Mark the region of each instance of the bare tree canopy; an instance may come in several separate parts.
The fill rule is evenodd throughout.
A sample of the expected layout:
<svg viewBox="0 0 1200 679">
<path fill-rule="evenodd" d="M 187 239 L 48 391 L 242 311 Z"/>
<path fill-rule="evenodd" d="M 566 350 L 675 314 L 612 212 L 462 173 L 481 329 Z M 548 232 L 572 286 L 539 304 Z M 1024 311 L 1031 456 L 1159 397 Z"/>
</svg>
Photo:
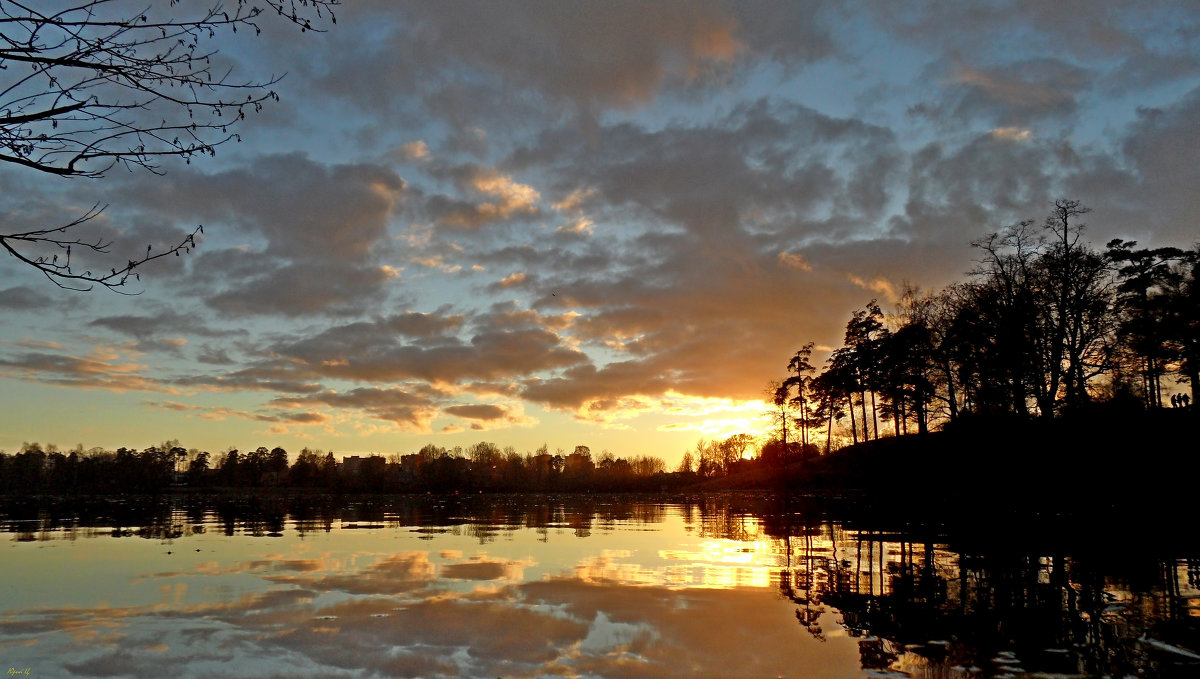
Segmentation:
<svg viewBox="0 0 1200 679">
<path fill-rule="evenodd" d="M 332 9 L 340 0 L 237 0 L 228 4 L 215 1 L 197 8 L 179 0 L 146 6 L 119 0 L 92 0 L 84 2 L 22 2 L 0 0 L 0 161 L 63 177 L 99 177 L 115 166 L 159 172 L 158 163 L 163 156 L 194 157 L 215 154 L 217 146 L 239 139 L 235 126 L 249 112 L 258 112 L 265 101 L 279 99 L 272 88 L 282 77 L 274 74 L 259 80 L 240 80 L 229 67 L 220 66 L 214 42 L 224 32 L 260 33 L 260 21 L 274 17 L 295 24 L 303 32 L 320 29 L 325 21 L 335 22 Z M 103 208 L 98 206 L 67 224 L 0 233 L 0 243 L 13 257 L 36 268 L 59 286 L 86 290 L 96 283 L 111 288 L 123 286 L 141 263 L 195 247 L 195 231 L 169 250 L 151 252 L 107 273 L 80 272 L 71 267 L 72 247 L 105 254 L 112 243 L 75 237 L 74 229 L 96 217 Z"/>
</svg>

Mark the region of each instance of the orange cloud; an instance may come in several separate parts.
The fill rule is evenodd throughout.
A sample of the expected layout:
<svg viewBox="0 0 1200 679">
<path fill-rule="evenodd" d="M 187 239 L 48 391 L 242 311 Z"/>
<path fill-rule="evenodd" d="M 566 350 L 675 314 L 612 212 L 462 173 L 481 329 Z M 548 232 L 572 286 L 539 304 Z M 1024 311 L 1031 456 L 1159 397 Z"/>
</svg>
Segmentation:
<svg viewBox="0 0 1200 679">
<path fill-rule="evenodd" d="M 786 252 L 780 252 L 778 256 L 778 261 L 786 267 L 806 272 L 812 272 L 812 266 L 804 256 L 798 253 Z"/>
<path fill-rule="evenodd" d="M 503 288 L 509 288 L 521 286 L 527 279 L 527 275 L 522 272 L 514 272 L 497 283 L 498 287 Z"/>
</svg>

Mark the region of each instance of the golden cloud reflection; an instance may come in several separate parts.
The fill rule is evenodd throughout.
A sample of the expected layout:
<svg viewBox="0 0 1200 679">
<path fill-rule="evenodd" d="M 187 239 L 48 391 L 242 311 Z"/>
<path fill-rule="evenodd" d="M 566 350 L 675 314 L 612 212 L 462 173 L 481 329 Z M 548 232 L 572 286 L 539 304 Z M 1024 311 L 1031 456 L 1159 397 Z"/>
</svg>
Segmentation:
<svg viewBox="0 0 1200 679">
<path fill-rule="evenodd" d="M 466 553 L 449 533 L 440 549 L 381 552 L 334 550 L 313 555 L 306 545 L 232 561 L 203 560 L 137 576 L 157 589 L 157 602 L 137 607 L 24 611 L 2 631 L 46 641 L 43 649 L 21 645 L 20 655 L 40 659 L 53 676 L 149 676 L 169 665 L 179 669 L 179 676 L 205 676 L 205 668 L 236 666 L 242 676 L 322 676 L 327 671 L 403 676 L 722 676 L 734 666 L 765 676 L 782 675 L 809 662 L 794 644 L 791 626 L 769 621 L 790 620 L 790 607 L 768 588 L 773 551 L 768 541 L 740 543 L 722 538 L 685 543 L 675 550 L 602 547 L 571 566 L 561 561 L 538 565 L 553 549 L 535 557 L 514 558 L 501 548 Z M 218 593 L 250 578 L 269 589 L 228 598 Z M 757 638 L 774 638 L 776 651 L 764 655 L 749 642 Z M 218 592 L 215 600 L 189 602 L 189 593 Z M 848 663 L 855 658 L 852 647 L 829 649 Z M 703 623 L 719 614 L 735 628 Z"/>
<path fill-rule="evenodd" d="M 572 570 L 574 578 L 583 583 L 655 586 L 682 589 L 689 588 L 704 589 L 765 588 L 777 587 L 779 577 L 780 554 L 771 541 L 763 540 L 746 542 L 723 539 L 703 541 L 693 549 L 658 549 L 655 555 L 662 563 L 652 566 L 624 560 L 632 557 L 632 553 L 626 550 L 606 550 L 597 555 L 584 558 Z"/>
<path fill-rule="evenodd" d="M 880 604 L 913 595 L 913 583 L 946 581 L 943 596 L 959 597 L 958 558 L 944 548 L 833 526 L 793 526 L 780 537 L 779 524 L 729 506 L 708 504 L 697 511 L 650 505 L 633 508 L 602 507 L 586 536 L 571 529 L 577 513 L 555 517 L 552 530 L 513 529 L 501 540 L 481 541 L 483 530 L 499 530 L 499 523 L 456 526 L 417 535 L 407 527 L 308 533 L 296 539 L 261 540 L 199 532 L 188 539 L 197 549 L 145 550 L 150 563 L 128 560 L 129 541 L 85 541 L 125 557 L 132 587 L 104 589 L 115 605 L 0 608 L 0 648 L 23 665 L 38 665 L 43 676 L 202 677 L 210 676 L 667 677 L 781 676 L 830 677 L 890 676 L 895 670 L 930 676 L 959 676 L 942 656 L 960 651 L 926 640 L 951 639 L 940 633 L 918 639 L 942 654 L 933 659 L 891 642 L 873 628 Z M 1116 593 L 1105 605 L 1136 610 L 1138 599 Z M 18 553 L 34 560 L 56 553 L 52 544 Z M 1055 565 L 1044 559 L 1035 586 L 1048 585 Z M 1189 582 L 1191 566 L 1180 563 L 1176 579 Z M 1190 601 L 1196 590 L 1179 587 Z M 138 587 L 152 594 L 138 600 Z"/>
</svg>

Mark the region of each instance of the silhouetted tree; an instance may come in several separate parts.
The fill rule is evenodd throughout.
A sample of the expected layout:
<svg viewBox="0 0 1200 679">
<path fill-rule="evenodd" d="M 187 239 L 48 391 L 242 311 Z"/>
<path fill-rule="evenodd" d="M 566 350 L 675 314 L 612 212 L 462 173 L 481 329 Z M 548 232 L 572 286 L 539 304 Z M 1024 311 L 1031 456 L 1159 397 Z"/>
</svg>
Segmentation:
<svg viewBox="0 0 1200 679">
<path fill-rule="evenodd" d="M 1108 370 L 1112 352 L 1113 320 L 1111 309 L 1114 291 L 1106 259 L 1081 240 L 1085 226 L 1077 219 L 1090 211 L 1077 200 L 1059 199 L 1045 222 L 1040 236 L 1029 221 L 1019 222 L 972 244 L 983 253 L 966 295 L 964 332 L 959 337 L 983 349 L 976 380 L 978 405 L 1023 414 L 1028 412 L 1027 398 L 1033 398 L 1042 417 L 1052 417 L 1061 403 L 1076 408 L 1089 401 L 1088 381 Z M 995 399 L 999 395 L 1007 401 L 1006 407 Z"/>
<path fill-rule="evenodd" d="M 320 472 L 322 463 L 321 454 L 306 447 L 300 451 L 295 461 L 288 470 L 288 478 L 289 484 L 295 487 L 311 487 L 320 485 Z"/>
<path fill-rule="evenodd" d="M 1106 257 L 1116 268 L 1118 279 L 1116 304 L 1119 317 L 1120 333 L 1124 343 L 1139 358 L 1143 397 L 1148 407 L 1162 407 L 1162 388 L 1161 379 L 1171 359 L 1169 320 L 1172 292 L 1180 282 L 1180 272 L 1172 267 L 1172 263 L 1183 260 L 1184 252 L 1176 248 L 1135 249 L 1137 242 L 1115 239 L 1106 244 Z"/>
<path fill-rule="evenodd" d="M 880 385 L 880 345 L 886 332 L 883 323 L 883 315 L 877 301 L 873 299 L 862 309 L 854 312 L 846 327 L 844 339 L 844 347 L 849 350 L 850 362 L 861 398 L 863 431 L 864 441 L 869 437 L 866 408 L 866 393 L 870 390 L 872 397 L 872 417 L 874 438 L 878 439 L 878 424 L 875 394 Z"/>
<path fill-rule="evenodd" d="M 729 474 L 742 459 L 753 444 L 753 436 L 743 433 L 733 435 L 719 442 L 714 442 L 710 445 L 714 450 L 714 456 L 719 472 Z"/>
<path fill-rule="evenodd" d="M 1176 307 L 1179 321 L 1178 325 L 1182 359 L 1182 371 L 1189 381 L 1191 388 L 1191 400 L 1195 407 L 1200 409 L 1200 243 L 1188 253 L 1186 261 L 1188 262 L 1187 275 L 1183 283 Z"/>
<path fill-rule="evenodd" d="M 222 460 L 219 466 L 219 475 L 221 483 L 226 486 L 236 486 L 241 485 L 242 479 L 241 461 L 238 449 L 230 449 Z"/>
<path fill-rule="evenodd" d="M 817 420 L 825 422 L 826 426 L 825 441 L 825 455 L 831 451 L 832 437 L 832 430 L 835 419 L 840 422 L 845 413 L 839 406 L 840 394 L 837 385 L 837 375 L 829 369 L 812 379 L 809 386 L 816 399 L 817 404 Z"/>
<path fill-rule="evenodd" d="M 333 488 L 337 485 L 338 479 L 338 473 L 337 464 L 333 452 L 329 451 L 321 461 L 319 478 L 321 487 L 328 488 Z"/>
<path fill-rule="evenodd" d="M 1081 240 L 1086 227 L 1078 218 L 1091 211 L 1079 201 L 1065 198 L 1057 200 L 1043 227 L 1050 235 L 1050 244 L 1038 260 L 1044 272 L 1044 284 L 1047 288 L 1038 307 L 1050 328 L 1042 335 L 1051 342 L 1044 362 L 1047 384 L 1040 403 L 1043 408 L 1059 397 L 1056 379 L 1060 376 L 1065 385 L 1064 401 L 1068 407 L 1079 407 L 1089 402 L 1088 381 L 1108 369 L 1114 318 L 1111 312 L 1114 289 L 1108 265 L 1103 256 Z"/>
<path fill-rule="evenodd" d="M 834 398 L 835 404 L 838 399 L 844 399 L 850 416 L 851 426 L 852 442 L 858 442 L 857 427 L 854 412 L 853 395 L 858 392 L 861 387 L 861 382 L 854 352 L 846 346 L 833 351 L 828 361 L 825 373 L 821 376 L 825 387 Z"/>
<path fill-rule="evenodd" d="M 789 429 L 791 424 L 791 418 L 789 412 L 789 398 L 790 388 L 787 380 L 780 381 L 772 380 L 767 383 L 765 393 L 770 403 L 774 404 L 774 410 L 768 413 L 774 421 L 774 427 L 778 427 L 778 435 L 783 444 L 784 455 L 780 457 L 779 461 L 782 465 L 787 463 L 786 456 Z M 701 459 L 698 448 L 696 460 L 698 473 L 705 475 L 701 470 Z"/>
<path fill-rule="evenodd" d="M 281 476 L 288 471 L 288 455 L 286 450 L 281 447 L 275 447 L 270 451 L 267 463 L 267 470 L 272 473 Z"/>
<path fill-rule="evenodd" d="M 831 352 L 821 375 L 801 380 L 796 367 L 806 365 L 812 349 L 807 344 L 790 363 L 787 377 L 767 395 L 779 409 L 788 388 L 804 383 L 804 398 L 791 400 L 817 416 L 796 418 L 803 431 L 820 420 L 826 430 L 826 448 L 831 447 L 834 420 L 849 411 L 851 442 L 879 438 L 878 413 L 891 416 L 895 433 L 906 433 L 911 419 L 923 433 L 939 418 L 955 420 L 964 412 L 1027 415 L 1033 410 L 1046 419 L 1066 409 L 1081 409 L 1097 397 L 1112 399 L 1128 393 L 1130 356 L 1138 361 L 1146 405 L 1161 405 L 1162 376 L 1172 374 L 1194 386 L 1200 379 L 1200 292 L 1196 283 L 1200 245 L 1188 253 L 1174 248 L 1136 249 L 1136 242 L 1113 240 L 1103 255 L 1083 240 L 1085 206 L 1073 199 L 1058 199 L 1040 229 L 1027 219 L 971 243 L 981 253 L 969 280 L 929 295 L 907 289 L 888 325 L 875 299 L 853 313 L 846 325 L 843 346 Z M 871 394 L 872 415 L 867 416 L 867 391 Z"/>
<path fill-rule="evenodd" d="M 977 353 L 970 381 L 974 383 L 973 398 L 977 409 L 1024 414 L 1029 413 L 1028 398 L 1033 391 L 1041 404 L 1046 394 L 1055 392 L 1060 371 L 1056 370 L 1054 384 L 1043 388 L 1030 384 L 1036 374 L 1041 377 L 1044 372 L 1038 363 L 1042 355 L 1038 348 L 1049 344 L 1038 321 L 1037 283 L 1034 269 L 1040 243 L 1030 221 L 1020 221 L 971 244 L 983 253 L 972 275 L 974 281 L 962 287 L 963 297 L 959 310 L 957 339 Z M 1046 415 L 1054 414 L 1051 407 Z"/>
<path fill-rule="evenodd" d="M 189 461 L 187 473 L 188 484 L 191 486 L 200 486 L 204 484 L 206 475 L 209 469 L 210 463 L 210 456 L 208 452 L 199 452 Z"/>
<path fill-rule="evenodd" d="M 808 447 L 808 430 L 810 423 L 808 401 L 808 387 L 815 369 L 810 362 L 815 345 L 812 341 L 800 348 L 789 361 L 788 369 L 791 374 L 783 383 L 785 393 L 794 387 L 797 394 L 787 401 L 788 405 L 793 408 L 799 407 L 801 415 L 797 420 L 801 428 L 801 446 Z"/>
</svg>

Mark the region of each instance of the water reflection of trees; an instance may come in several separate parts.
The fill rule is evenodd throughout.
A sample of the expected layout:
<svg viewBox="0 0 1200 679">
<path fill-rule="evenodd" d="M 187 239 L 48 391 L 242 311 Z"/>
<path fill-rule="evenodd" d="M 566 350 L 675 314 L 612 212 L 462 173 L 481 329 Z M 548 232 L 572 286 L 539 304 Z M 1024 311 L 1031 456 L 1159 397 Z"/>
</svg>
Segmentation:
<svg viewBox="0 0 1200 679">
<path fill-rule="evenodd" d="M 553 535 L 583 536 L 656 527 L 673 516 L 700 539 L 742 542 L 764 561 L 779 563 L 779 593 L 796 604 L 796 621 L 813 639 L 824 640 L 838 627 L 858 640 L 862 667 L 951 674 L 955 666 L 999 674 L 1019 670 L 1068 674 L 1189 676 L 1200 670 L 1194 659 L 1170 650 L 1173 645 L 1195 648 L 1200 631 L 1200 564 L 1193 545 L 1163 542 L 1161 534 L 1106 525 L 1103 532 L 1082 533 L 1061 526 L 964 523 L 962 528 L 930 527 L 908 518 L 894 517 L 887 523 L 847 507 L 832 507 L 814 500 L 785 501 L 769 495 L 735 494 L 672 496 L 618 495 L 461 495 L 360 496 L 265 494 L 235 494 L 132 498 L 48 498 L 36 505 L 0 499 L 0 527 L 18 541 L 104 537 L 185 540 L 209 528 L 230 535 L 274 537 L 288 530 L 305 533 L 407 527 L 424 538 L 448 531 L 488 543 L 531 529 L 547 540 Z"/>
<path fill-rule="evenodd" d="M 666 519 L 666 502 L 647 502 L 644 497 L 612 495 L 512 496 L 362 496 L 261 494 L 87 498 L 47 497 L 36 503 L 0 498 L 0 530 L 16 534 L 16 540 L 74 539 L 80 536 L 136 536 L 159 539 L 178 539 L 202 531 L 207 523 L 226 535 L 277 536 L 289 528 L 300 534 L 346 529 L 366 529 L 406 527 L 433 533 L 457 530 L 487 543 L 506 533 L 531 527 L 548 536 L 552 530 L 586 538 L 593 530 L 608 531 L 621 526 L 660 524 Z"/>
<path fill-rule="evenodd" d="M 1050 553 L 1026 551 L 1003 542 L 1014 538 L 1009 532 L 990 549 L 956 550 L 950 536 L 929 530 L 878 532 L 796 512 L 777 514 L 763 523 L 781 543 L 787 558 L 779 576 L 780 593 L 796 603 L 796 620 L 809 633 L 822 641 L 828 631 L 821 626 L 832 619 L 858 641 L 864 670 L 918 670 L 966 668 L 965 672 L 1001 675 L 1019 671 L 1112 676 L 1196 676 L 1200 662 L 1177 644 L 1194 647 L 1200 634 L 1200 560 L 1194 558 L 1136 557 L 1120 551 L 1126 547 L 1114 541 L 1107 550 L 1069 545 Z"/>
<path fill-rule="evenodd" d="M 739 494 L 683 495 L 570 494 L 343 496 L 333 494 L 233 493 L 137 497 L 69 496 L 44 496 L 36 500 L 0 497 L 0 530 L 41 539 L 58 539 L 92 532 L 179 539 L 208 522 L 225 535 L 273 536 L 289 528 L 301 534 L 345 529 L 365 529 L 408 526 L 430 531 L 459 527 L 485 543 L 510 531 L 528 528 L 544 533 L 566 532 L 579 537 L 637 526 L 653 526 L 664 522 L 670 512 L 681 517 L 686 526 L 706 538 L 746 541 L 761 535 L 774 502 L 769 495 Z"/>
</svg>

